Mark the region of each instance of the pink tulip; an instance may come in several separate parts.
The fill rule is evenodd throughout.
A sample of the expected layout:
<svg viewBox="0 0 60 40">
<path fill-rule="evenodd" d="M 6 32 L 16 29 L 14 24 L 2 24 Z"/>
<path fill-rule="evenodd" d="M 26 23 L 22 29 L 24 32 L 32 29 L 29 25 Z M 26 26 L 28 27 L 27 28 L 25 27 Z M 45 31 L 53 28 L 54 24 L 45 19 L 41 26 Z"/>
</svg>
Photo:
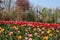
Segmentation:
<svg viewBox="0 0 60 40">
<path fill-rule="evenodd" d="M 44 31 L 42 31 L 41 34 L 44 34 Z"/>
<path fill-rule="evenodd" d="M 29 38 L 29 40 L 34 40 L 31 38 Z"/>
<path fill-rule="evenodd" d="M 32 37 L 32 34 L 28 34 L 29 37 Z"/>
<path fill-rule="evenodd" d="M 13 32 L 9 32 L 9 35 L 13 35 Z"/>
</svg>

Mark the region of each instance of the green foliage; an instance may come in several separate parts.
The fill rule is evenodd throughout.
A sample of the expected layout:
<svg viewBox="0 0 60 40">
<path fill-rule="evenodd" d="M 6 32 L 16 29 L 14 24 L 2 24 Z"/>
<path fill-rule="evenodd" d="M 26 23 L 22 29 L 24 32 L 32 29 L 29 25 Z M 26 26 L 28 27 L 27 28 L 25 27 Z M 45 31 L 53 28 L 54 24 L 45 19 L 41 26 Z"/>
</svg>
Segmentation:
<svg viewBox="0 0 60 40">
<path fill-rule="evenodd" d="M 34 11 L 29 12 L 31 13 L 27 13 L 27 21 L 36 21 L 36 20 L 35 16 Z"/>
<path fill-rule="evenodd" d="M 56 8 L 54 11 L 52 10 L 53 9 L 43 8 L 41 13 L 40 16 L 40 17 L 43 21 L 44 22 L 54 23 L 58 23 L 58 20 L 60 15 L 59 15 L 60 13 L 60 9 Z"/>
<path fill-rule="evenodd" d="M 41 14 L 40 13 L 40 18 L 42 18 L 43 22 L 49 22 L 50 21 L 51 13 L 51 9 L 45 8 L 43 8 Z"/>
</svg>

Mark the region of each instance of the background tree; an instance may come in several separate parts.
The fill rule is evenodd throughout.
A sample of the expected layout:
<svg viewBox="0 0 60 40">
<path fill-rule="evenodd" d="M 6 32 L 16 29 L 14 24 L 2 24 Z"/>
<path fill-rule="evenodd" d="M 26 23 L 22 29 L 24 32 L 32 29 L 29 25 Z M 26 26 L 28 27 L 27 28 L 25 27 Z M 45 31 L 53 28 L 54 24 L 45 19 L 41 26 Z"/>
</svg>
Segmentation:
<svg viewBox="0 0 60 40">
<path fill-rule="evenodd" d="M 1 19 L 4 20 L 10 20 L 12 15 L 13 10 L 11 8 L 12 3 L 11 5 L 12 0 L 2 0 L 2 4 L 1 4 L 3 8 L 4 6 L 4 10 L 2 10 L 2 14 Z M 11 10 L 12 10 L 12 11 L 11 12 Z"/>
<path fill-rule="evenodd" d="M 31 21 L 29 22 L 33 21 L 32 22 L 36 21 L 35 10 L 36 9 L 32 7 L 34 6 L 31 6 L 28 13 L 27 14 L 27 21 Z"/>
<path fill-rule="evenodd" d="M 52 21 L 51 18 L 52 14 L 52 10 L 48 8 L 43 8 L 41 12 L 40 13 L 40 21 L 47 22 L 51 22 Z"/>
<path fill-rule="evenodd" d="M 27 13 L 26 13 L 29 9 L 30 8 L 30 4 L 28 0 L 17 0 L 16 3 L 16 5 L 18 9 L 17 10 L 21 11 L 18 13 L 21 15 L 17 15 L 23 18 L 21 19 L 24 21 L 28 20 L 27 19 Z"/>
<path fill-rule="evenodd" d="M 47 8 L 43 8 L 41 13 L 40 18 L 45 22 L 47 22 L 48 15 L 47 12 Z"/>
<path fill-rule="evenodd" d="M 52 21 L 52 9 L 48 8 L 50 9 L 47 9 L 47 16 L 48 14 L 47 22 L 51 23 Z"/>
<path fill-rule="evenodd" d="M 30 6 L 30 4 L 28 0 L 18 0 L 16 1 L 17 5 L 18 6 L 24 11 L 28 10 Z"/>
<path fill-rule="evenodd" d="M 3 4 L 1 4 L 5 7 L 4 8 L 9 10 L 10 9 L 12 4 L 11 5 L 12 1 L 13 0 L 2 0 L 3 2 Z"/>
<path fill-rule="evenodd" d="M 53 19 L 52 17 L 53 21 L 51 22 L 58 23 L 59 15 L 60 17 L 60 9 L 56 8 L 54 12 L 53 13 Z"/>
</svg>

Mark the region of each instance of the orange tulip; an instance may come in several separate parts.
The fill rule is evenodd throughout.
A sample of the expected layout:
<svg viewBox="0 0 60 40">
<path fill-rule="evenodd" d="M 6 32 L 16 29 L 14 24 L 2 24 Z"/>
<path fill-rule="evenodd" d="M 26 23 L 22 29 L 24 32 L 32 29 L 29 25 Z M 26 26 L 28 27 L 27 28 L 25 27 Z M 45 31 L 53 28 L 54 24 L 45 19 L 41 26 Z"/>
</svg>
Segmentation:
<svg viewBox="0 0 60 40">
<path fill-rule="evenodd" d="M 13 26 L 14 29 L 18 27 L 17 26 Z"/>
<path fill-rule="evenodd" d="M 22 36 L 20 35 L 16 37 L 19 39 L 22 39 Z"/>
</svg>

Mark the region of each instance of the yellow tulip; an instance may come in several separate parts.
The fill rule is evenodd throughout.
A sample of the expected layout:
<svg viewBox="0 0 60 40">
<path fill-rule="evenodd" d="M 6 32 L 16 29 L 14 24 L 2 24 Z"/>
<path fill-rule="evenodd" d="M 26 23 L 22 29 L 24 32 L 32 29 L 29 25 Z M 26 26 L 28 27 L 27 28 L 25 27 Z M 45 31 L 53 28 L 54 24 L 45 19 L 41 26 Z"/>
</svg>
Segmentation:
<svg viewBox="0 0 60 40">
<path fill-rule="evenodd" d="M 2 32 L 5 30 L 2 28 L 1 31 Z"/>
<path fill-rule="evenodd" d="M 53 36 L 52 32 L 50 35 L 49 33 L 49 36 Z"/>
<path fill-rule="evenodd" d="M 0 27 L 0 33 L 4 32 L 4 29 Z"/>
<path fill-rule="evenodd" d="M 49 34 L 51 31 L 52 30 L 48 30 L 47 33 Z"/>
<path fill-rule="evenodd" d="M 56 32 L 59 32 L 59 30 L 56 30 Z"/>
<path fill-rule="evenodd" d="M 2 29 L 1 26 L 0 29 Z"/>
<path fill-rule="evenodd" d="M 44 40 L 48 40 L 48 36 L 44 36 Z"/>
</svg>

